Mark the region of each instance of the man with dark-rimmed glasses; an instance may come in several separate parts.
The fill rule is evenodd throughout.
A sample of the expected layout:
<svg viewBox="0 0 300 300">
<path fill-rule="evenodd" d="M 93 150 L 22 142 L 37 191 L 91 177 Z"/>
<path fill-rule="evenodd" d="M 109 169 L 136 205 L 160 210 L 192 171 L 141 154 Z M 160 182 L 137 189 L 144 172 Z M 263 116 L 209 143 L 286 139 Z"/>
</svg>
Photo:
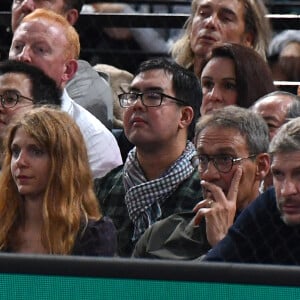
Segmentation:
<svg viewBox="0 0 300 300">
<path fill-rule="evenodd" d="M 61 91 L 56 85 L 55 81 L 46 75 L 41 70 L 34 66 L 21 62 L 11 60 L 6 61 L 0 62 L 0 141 L 0 146 L 6 134 L 7 128 L 14 117 L 31 109 L 35 105 L 45 104 L 61 106 Z"/>
<path fill-rule="evenodd" d="M 201 180 L 202 191 L 204 200 L 200 201 L 190 213 L 175 214 L 164 220 L 158 222 L 145 232 L 136 245 L 134 253 L 135 257 L 170 259 L 195 259 L 206 253 L 214 245 L 223 238 L 239 213 L 259 195 L 260 182 L 268 172 L 270 163 L 267 152 L 269 141 L 268 128 L 262 117 L 246 109 L 234 106 L 229 106 L 201 117 L 196 126 L 195 135 L 195 145 L 197 150 L 198 164 L 198 170 Z"/>
<path fill-rule="evenodd" d="M 199 111 L 200 87 L 196 76 L 191 72 L 164 58 L 157 58 L 145 62 L 140 65 L 128 90 L 119 96 L 120 104 L 124 109 L 124 129 L 126 137 L 135 146 L 129 153 L 124 165 L 112 171 L 102 179 L 95 181 L 96 192 L 104 214 L 111 217 L 118 231 L 118 255 L 123 256 L 130 256 L 136 242 L 146 229 L 155 222 L 177 212 L 191 210 L 198 201 L 202 199 L 200 183 L 197 170 L 194 165 L 196 150 L 191 141 L 194 135 L 194 125 Z"/>
</svg>

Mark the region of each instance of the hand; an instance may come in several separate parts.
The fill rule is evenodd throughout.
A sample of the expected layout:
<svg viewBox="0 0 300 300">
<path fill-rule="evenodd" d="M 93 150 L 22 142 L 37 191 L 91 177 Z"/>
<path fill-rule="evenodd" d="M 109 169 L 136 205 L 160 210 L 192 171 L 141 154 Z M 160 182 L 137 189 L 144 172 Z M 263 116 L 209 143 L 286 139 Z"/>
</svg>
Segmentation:
<svg viewBox="0 0 300 300">
<path fill-rule="evenodd" d="M 202 187 L 208 190 L 206 198 L 195 206 L 193 210 L 197 214 L 194 218 L 194 224 L 199 225 L 202 218 L 205 217 L 206 223 L 206 232 L 208 241 L 212 247 L 218 243 L 226 235 L 229 228 L 233 223 L 236 213 L 236 205 L 239 186 L 240 181 L 242 174 L 242 169 L 239 165 L 232 179 L 230 187 L 227 196 L 224 193 L 220 187 L 212 183 L 207 182 L 203 180 L 201 182 Z"/>
</svg>

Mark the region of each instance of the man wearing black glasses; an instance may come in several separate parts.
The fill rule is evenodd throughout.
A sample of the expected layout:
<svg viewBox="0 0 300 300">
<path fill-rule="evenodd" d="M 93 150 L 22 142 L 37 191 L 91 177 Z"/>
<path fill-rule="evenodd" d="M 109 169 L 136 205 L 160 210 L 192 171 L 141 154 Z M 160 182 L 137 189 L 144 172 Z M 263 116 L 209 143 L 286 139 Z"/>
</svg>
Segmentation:
<svg viewBox="0 0 300 300">
<path fill-rule="evenodd" d="M 164 220 L 158 222 L 148 229 L 137 243 L 134 253 L 134 257 L 160 258 L 167 259 L 192 259 L 197 258 L 204 254 L 213 246 L 224 237 L 238 214 L 259 195 L 260 182 L 268 172 L 270 164 L 267 152 L 269 141 L 267 125 L 260 116 L 246 109 L 233 106 L 229 106 L 201 117 L 196 126 L 195 143 L 198 155 L 198 171 L 200 176 L 203 195 L 204 200 L 200 201 L 194 208 L 192 213 L 175 214 Z"/>
<path fill-rule="evenodd" d="M 213 248 L 205 257 L 204 261 L 218 261 L 234 263 L 244 263 L 294 265 L 300 265 L 300 249 L 299 245 L 300 229 L 300 118 L 296 117 L 283 125 L 275 135 L 270 143 L 268 151 L 271 157 L 271 169 L 273 177 L 273 188 L 270 188 L 259 197 L 244 210 L 228 232 L 224 239 Z"/>
<path fill-rule="evenodd" d="M 61 102 L 61 91 L 57 86 L 54 80 L 53 80 L 36 67 L 21 62 L 13 61 L 5 61 L 0 63 L 0 98 L 1 102 L 0 107 L 0 146 L 6 134 L 7 128 L 15 116 L 30 110 L 35 105 L 43 104 L 56 105 L 60 108 Z"/>
<path fill-rule="evenodd" d="M 114 222 L 118 232 L 118 255 L 123 256 L 130 256 L 136 242 L 147 228 L 157 221 L 177 212 L 191 210 L 198 201 L 202 199 L 200 180 L 194 164 L 196 156 L 196 150 L 191 141 L 194 135 L 194 128 L 195 120 L 198 116 L 200 101 L 200 87 L 196 76 L 191 72 L 164 58 L 157 58 L 141 64 L 128 90 L 119 96 L 120 104 L 124 109 L 124 129 L 127 139 L 136 146 L 130 151 L 123 167 L 118 167 L 103 178 L 95 181 L 95 189 L 104 214 L 110 216 Z"/>
</svg>

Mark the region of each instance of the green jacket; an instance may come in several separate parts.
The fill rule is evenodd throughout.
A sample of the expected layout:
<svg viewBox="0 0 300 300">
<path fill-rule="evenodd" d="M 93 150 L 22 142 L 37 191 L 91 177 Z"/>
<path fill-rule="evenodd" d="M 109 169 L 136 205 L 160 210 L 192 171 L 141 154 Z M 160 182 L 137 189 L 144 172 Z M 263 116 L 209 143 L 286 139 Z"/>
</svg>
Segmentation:
<svg viewBox="0 0 300 300">
<path fill-rule="evenodd" d="M 155 223 L 149 228 L 145 232 L 138 241 L 133 252 L 133 257 L 138 258 L 174 259 L 175 260 L 187 260 L 198 259 L 201 255 L 206 254 L 211 247 L 206 238 L 206 232 L 205 219 L 203 218 L 199 226 L 194 226 L 193 219 L 196 213 L 190 212 L 186 212 L 182 213 L 174 214 L 162 220 Z"/>
<path fill-rule="evenodd" d="M 119 166 L 100 179 L 95 179 L 95 191 L 101 207 L 103 214 L 110 217 L 112 219 L 117 230 L 118 256 L 127 257 L 131 256 L 135 245 L 132 241 L 134 226 L 129 217 L 128 211 L 125 202 L 125 193 L 122 176 L 123 166 Z M 196 169 L 191 176 L 180 184 L 175 192 L 167 199 L 165 201 L 161 207 L 162 213 L 162 219 L 179 212 L 190 211 L 197 203 L 203 199 L 198 171 Z"/>
</svg>

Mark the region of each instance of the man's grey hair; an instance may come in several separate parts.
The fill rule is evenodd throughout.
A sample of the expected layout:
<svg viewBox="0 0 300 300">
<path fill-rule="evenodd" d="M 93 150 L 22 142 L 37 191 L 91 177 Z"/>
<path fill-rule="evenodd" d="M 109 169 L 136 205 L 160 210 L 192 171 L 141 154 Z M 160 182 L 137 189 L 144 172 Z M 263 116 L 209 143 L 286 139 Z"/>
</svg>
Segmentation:
<svg viewBox="0 0 300 300">
<path fill-rule="evenodd" d="M 216 127 L 220 132 L 225 128 L 231 128 L 237 130 L 245 139 L 247 143 L 247 147 L 250 154 L 254 154 L 265 153 L 268 151 L 269 139 L 269 133 L 267 124 L 261 116 L 251 111 L 251 110 L 235 106 L 228 106 L 221 109 L 215 110 L 210 114 L 205 115 L 200 118 L 196 125 L 195 135 L 197 140 L 198 135 L 207 127 Z"/>
</svg>

